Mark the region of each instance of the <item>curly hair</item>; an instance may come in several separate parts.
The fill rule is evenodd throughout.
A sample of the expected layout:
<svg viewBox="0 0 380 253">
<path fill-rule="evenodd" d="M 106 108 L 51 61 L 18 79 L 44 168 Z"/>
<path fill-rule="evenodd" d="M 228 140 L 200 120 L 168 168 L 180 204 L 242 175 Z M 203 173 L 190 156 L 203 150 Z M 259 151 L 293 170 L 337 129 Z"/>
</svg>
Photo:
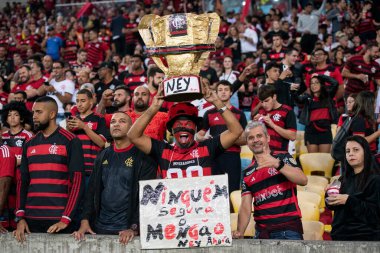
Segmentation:
<svg viewBox="0 0 380 253">
<path fill-rule="evenodd" d="M 6 105 L 5 105 L 2 111 L 1 115 L 1 119 L 3 123 L 4 126 L 9 128 L 10 127 L 8 123 L 7 122 L 7 118 L 10 111 L 16 111 L 19 113 L 20 117 L 21 124 L 24 126 L 25 123 L 30 121 L 31 117 L 31 112 L 27 110 L 27 109 L 24 103 L 15 101 L 13 101 Z"/>
</svg>

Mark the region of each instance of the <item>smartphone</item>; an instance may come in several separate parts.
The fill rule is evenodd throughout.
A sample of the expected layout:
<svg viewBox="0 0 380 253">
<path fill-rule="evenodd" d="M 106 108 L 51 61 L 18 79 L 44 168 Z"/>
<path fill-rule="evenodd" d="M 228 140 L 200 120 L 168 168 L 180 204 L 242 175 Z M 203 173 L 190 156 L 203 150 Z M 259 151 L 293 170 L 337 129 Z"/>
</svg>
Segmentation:
<svg viewBox="0 0 380 253">
<path fill-rule="evenodd" d="M 70 119 L 72 119 L 73 118 L 70 112 L 64 112 L 64 117 Z"/>
</svg>

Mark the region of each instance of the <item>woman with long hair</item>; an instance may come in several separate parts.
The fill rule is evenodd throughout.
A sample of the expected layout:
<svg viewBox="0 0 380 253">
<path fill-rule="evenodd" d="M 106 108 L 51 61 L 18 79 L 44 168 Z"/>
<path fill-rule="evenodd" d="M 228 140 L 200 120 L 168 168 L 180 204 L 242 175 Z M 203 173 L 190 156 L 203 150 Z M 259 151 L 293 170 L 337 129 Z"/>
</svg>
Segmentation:
<svg viewBox="0 0 380 253">
<path fill-rule="evenodd" d="M 375 106 L 375 96 L 373 92 L 367 91 L 363 91 L 357 94 L 355 101 L 352 111 L 352 122 L 349 129 L 349 135 L 358 135 L 362 136 L 366 139 L 370 146 L 371 151 L 374 155 L 377 150 L 377 140 L 380 136 L 380 132 L 377 128 L 376 120 L 374 119 L 375 111 L 374 104 Z"/>
<path fill-rule="evenodd" d="M 332 140 L 331 124 L 336 122 L 337 118 L 337 109 L 333 99 L 338 88 L 338 81 L 328 76 L 322 75 L 312 75 L 310 83 L 310 90 L 311 94 L 306 93 L 295 98 L 296 101 L 304 105 L 300 118 L 300 122 L 306 126 L 305 131 L 305 143 L 309 153 L 315 153 L 319 152 L 326 153 L 330 153 Z M 328 86 L 325 84 L 327 83 L 331 84 Z"/>
<path fill-rule="evenodd" d="M 355 104 L 355 100 L 357 95 L 356 93 L 350 93 L 346 99 L 345 103 L 346 109 L 346 113 L 340 115 L 340 116 L 338 120 L 337 127 L 337 132 L 339 132 L 339 131 L 343 125 L 346 119 L 347 119 L 352 116 L 352 112 L 354 104 Z"/>
<path fill-rule="evenodd" d="M 371 153 L 369 144 L 364 137 L 358 136 L 349 136 L 345 146 L 346 150 L 346 154 L 344 162 L 345 172 L 339 179 L 341 186 L 338 192 L 330 193 L 326 199 L 326 203 L 328 208 L 335 211 L 332 226 L 331 236 L 333 240 L 364 241 L 380 241 L 380 171 Z"/>
<path fill-rule="evenodd" d="M 241 43 L 239 37 L 239 32 L 236 26 L 235 25 L 231 25 L 228 30 L 227 36 L 224 41 L 224 46 L 230 48 L 232 52 L 232 59 L 234 64 L 236 65 L 241 62 Z"/>
<path fill-rule="evenodd" d="M 239 72 L 234 70 L 233 69 L 233 61 L 232 56 L 225 56 L 223 60 L 223 70 L 221 75 L 219 78 L 220 81 L 223 80 L 229 81 L 232 84 L 237 80 L 239 76 Z M 237 92 L 235 92 L 231 97 L 231 103 L 235 108 L 239 108 L 239 102 Z"/>
</svg>

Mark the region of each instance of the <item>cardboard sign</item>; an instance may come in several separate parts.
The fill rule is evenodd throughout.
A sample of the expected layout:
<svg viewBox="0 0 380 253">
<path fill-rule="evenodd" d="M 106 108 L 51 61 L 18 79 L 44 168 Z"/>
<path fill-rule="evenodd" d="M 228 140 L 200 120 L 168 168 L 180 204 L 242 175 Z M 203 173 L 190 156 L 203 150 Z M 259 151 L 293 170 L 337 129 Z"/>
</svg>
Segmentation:
<svg viewBox="0 0 380 253">
<path fill-rule="evenodd" d="M 174 77 L 167 79 L 163 80 L 164 92 L 164 99 L 168 101 L 188 101 L 196 99 L 203 97 L 201 89 L 201 85 L 200 80 L 198 76 L 182 76 L 178 77 Z"/>
<path fill-rule="evenodd" d="M 140 181 L 140 195 L 139 199 L 140 205 L 140 238 L 143 249 L 178 248 L 205 247 L 218 246 L 230 246 L 232 242 L 230 223 L 230 213 L 228 187 L 228 178 L 226 174 L 216 176 L 176 179 L 156 180 Z"/>
</svg>

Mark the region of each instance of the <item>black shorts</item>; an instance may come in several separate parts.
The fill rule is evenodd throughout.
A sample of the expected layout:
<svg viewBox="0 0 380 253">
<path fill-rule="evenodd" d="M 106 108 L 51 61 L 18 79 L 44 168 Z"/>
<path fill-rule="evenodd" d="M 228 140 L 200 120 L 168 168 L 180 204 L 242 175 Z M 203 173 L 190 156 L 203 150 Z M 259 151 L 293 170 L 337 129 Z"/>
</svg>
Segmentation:
<svg viewBox="0 0 380 253">
<path fill-rule="evenodd" d="M 332 144 L 332 134 L 331 130 L 329 131 L 323 132 L 313 133 L 306 131 L 304 137 L 305 145 L 310 144 L 315 145 L 328 144 Z"/>
</svg>

